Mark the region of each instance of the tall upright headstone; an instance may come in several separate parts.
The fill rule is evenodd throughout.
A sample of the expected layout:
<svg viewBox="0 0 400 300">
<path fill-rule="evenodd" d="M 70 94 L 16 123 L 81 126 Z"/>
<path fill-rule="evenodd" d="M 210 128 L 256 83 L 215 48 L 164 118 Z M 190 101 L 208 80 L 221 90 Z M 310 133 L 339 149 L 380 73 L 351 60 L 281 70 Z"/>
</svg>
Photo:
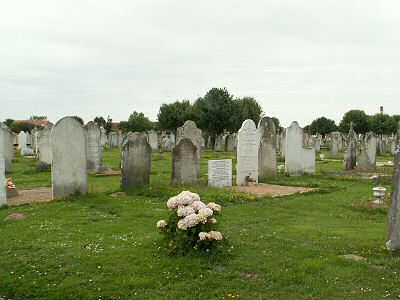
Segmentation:
<svg viewBox="0 0 400 300">
<path fill-rule="evenodd" d="M 20 131 L 20 133 L 18 135 L 18 149 L 20 150 L 26 148 L 27 148 L 27 144 L 26 143 L 27 137 L 25 132 L 24 131 Z"/>
<path fill-rule="evenodd" d="M 286 129 L 285 159 L 285 172 L 286 172 L 292 175 L 298 175 L 302 173 L 315 173 L 315 148 L 307 148 L 303 147 L 303 135 L 302 130 L 299 125 L 297 121 L 294 121 L 289 128 Z"/>
<path fill-rule="evenodd" d="M 4 153 L 5 146 L 5 142 L 4 137 L 3 130 L 0 130 L 0 207 L 7 204 L 7 200 L 5 184 L 5 151 Z"/>
<path fill-rule="evenodd" d="M 186 138 L 190 139 L 197 149 L 197 153 L 198 161 L 200 162 L 201 155 L 202 131 L 201 129 L 197 128 L 197 127 L 194 121 L 188 120 L 187 120 L 182 127 L 177 128 L 176 145 L 177 145 L 181 139 Z M 197 171 L 198 175 L 200 172 L 200 164 Z"/>
<path fill-rule="evenodd" d="M 100 126 L 100 143 L 102 148 L 103 146 L 103 148 L 107 145 L 108 139 L 106 129 L 104 127 Z"/>
<path fill-rule="evenodd" d="M 64 117 L 55 124 L 51 132 L 52 168 L 52 193 L 53 199 L 58 199 L 67 197 L 76 193 L 84 194 L 88 193 L 87 163 L 86 148 L 86 137 L 85 130 L 81 123 L 73 117 Z"/>
<path fill-rule="evenodd" d="M 392 251 L 396 251 L 400 249 L 400 143 L 399 139 L 400 135 L 400 123 L 399 121 L 398 130 L 398 136 L 396 140 L 396 145 L 394 161 L 395 162 L 392 180 L 392 190 L 390 198 L 390 204 L 388 212 L 388 216 L 387 239 L 386 246 L 388 250 Z"/>
<path fill-rule="evenodd" d="M 366 148 L 368 163 L 368 167 L 371 168 L 375 168 L 376 164 L 376 149 L 377 137 L 374 133 L 370 132 L 372 133 L 368 133 L 365 138 Z"/>
<path fill-rule="evenodd" d="M 4 124 L 0 121 L 0 129 L 3 133 L 4 145 L 4 150 L 5 168 L 6 172 L 8 172 L 12 171 L 12 162 L 14 155 L 14 146 L 13 148 L 14 140 L 14 135 L 12 131 Z"/>
<path fill-rule="evenodd" d="M 280 135 L 280 159 L 283 160 L 285 159 L 285 155 L 286 141 L 286 129 L 283 129 L 281 134 Z"/>
<path fill-rule="evenodd" d="M 339 158 L 340 148 L 340 141 L 341 137 L 340 132 L 333 132 L 331 133 L 330 150 L 330 158 L 334 159 L 338 159 Z"/>
<path fill-rule="evenodd" d="M 152 151 L 158 151 L 159 144 L 158 143 L 158 135 L 156 131 L 152 130 L 148 132 L 148 142 L 150 146 Z"/>
<path fill-rule="evenodd" d="M 99 126 L 94 122 L 90 120 L 85 127 L 86 134 L 87 160 L 87 166 L 88 170 L 97 171 L 101 170 L 102 164 L 102 159 L 101 136 L 101 132 Z"/>
<path fill-rule="evenodd" d="M 258 182 L 258 158 L 259 138 L 259 134 L 255 124 L 253 120 L 248 119 L 243 122 L 241 127 L 238 133 L 237 156 L 237 173 L 236 182 L 238 186 L 242 185 L 246 185 L 250 182 Z"/>
<path fill-rule="evenodd" d="M 226 150 L 227 152 L 231 152 L 235 151 L 236 147 L 235 142 L 235 134 L 233 133 L 229 133 L 226 137 Z"/>
<path fill-rule="evenodd" d="M 151 148 L 147 141 L 147 134 L 136 132 L 134 133 L 130 132 L 123 138 L 121 157 L 121 189 L 128 189 L 143 185 L 149 184 L 150 179 L 151 157 Z"/>
<path fill-rule="evenodd" d="M 265 116 L 258 122 L 258 129 L 260 137 L 259 152 L 258 164 L 259 168 L 259 178 L 275 176 L 277 173 L 277 159 L 276 154 L 277 138 L 275 125 L 273 119 L 269 117 Z"/>
<path fill-rule="evenodd" d="M 199 151 L 196 145 L 188 138 L 181 138 L 172 152 L 172 184 L 180 184 L 196 182 L 199 177 L 200 161 L 197 152 Z"/>
<path fill-rule="evenodd" d="M 38 164 L 41 165 L 51 165 L 52 158 L 51 143 L 50 141 L 51 131 L 54 125 L 50 122 L 49 122 L 45 124 L 45 125 L 42 129 L 38 130 L 36 135 L 37 137 L 37 152 Z"/>
<path fill-rule="evenodd" d="M 347 139 L 347 144 L 345 156 L 345 170 L 353 170 L 356 166 L 356 161 L 357 141 L 357 135 L 355 131 L 353 129 L 353 125 L 351 122 L 350 126 L 350 130 Z"/>
<path fill-rule="evenodd" d="M 27 131 L 25 132 L 26 136 L 26 145 L 32 146 L 31 145 L 31 136 L 29 132 L 30 131 Z"/>
<path fill-rule="evenodd" d="M 221 152 L 225 151 L 225 138 L 224 134 L 220 134 L 216 136 L 214 146 L 214 151 L 217 152 Z"/>
<path fill-rule="evenodd" d="M 37 152 L 37 145 L 36 134 L 38 130 L 37 126 L 36 128 L 35 126 L 31 131 L 31 147 L 36 155 Z"/>
</svg>

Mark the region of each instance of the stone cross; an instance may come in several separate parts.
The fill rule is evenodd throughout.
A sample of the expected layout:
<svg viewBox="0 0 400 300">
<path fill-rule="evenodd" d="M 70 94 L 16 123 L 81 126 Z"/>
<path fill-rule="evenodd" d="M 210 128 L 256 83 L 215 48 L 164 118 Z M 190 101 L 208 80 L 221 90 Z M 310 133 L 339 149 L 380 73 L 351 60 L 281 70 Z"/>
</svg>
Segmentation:
<svg viewBox="0 0 400 300">
<path fill-rule="evenodd" d="M 260 178 L 267 177 L 275 176 L 277 173 L 277 159 L 276 154 L 277 138 L 275 125 L 273 119 L 265 116 L 259 121 L 258 128 L 260 137 L 260 141 L 258 153 L 258 164 L 259 168 L 258 170 Z"/>
<path fill-rule="evenodd" d="M 237 173 L 236 182 L 238 186 L 246 185 L 250 182 L 258 183 L 258 158 L 259 138 L 259 134 L 255 124 L 253 120 L 248 119 L 243 122 L 241 127 L 238 132 L 237 155 Z"/>
<path fill-rule="evenodd" d="M 122 143 L 121 158 L 121 172 L 122 176 L 121 181 L 121 189 L 125 190 L 127 189 L 149 184 L 150 180 L 151 156 L 151 148 L 147 141 L 147 133 L 134 132 L 136 133 L 129 132 L 124 138 Z"/>
<path fill-rule="evenodd" d="M 52 193 L 53 199 L 57 199 L 64 198 L 79 193 L 83 195 L 88 192 L 86 142 L 85 130 L 81 123 L 73 117 L 64 117 L 55 124 L 51 132 L 52 167 Z"/>
</svg>

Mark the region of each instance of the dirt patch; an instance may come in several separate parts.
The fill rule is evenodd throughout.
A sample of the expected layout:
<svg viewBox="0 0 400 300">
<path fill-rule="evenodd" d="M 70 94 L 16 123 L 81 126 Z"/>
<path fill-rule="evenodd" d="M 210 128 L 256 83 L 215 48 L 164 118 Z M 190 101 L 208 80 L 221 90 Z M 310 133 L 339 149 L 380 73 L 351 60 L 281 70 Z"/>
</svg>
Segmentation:
<svg viewBox="0 0 400 300">
<path fill-rule="evenodd" d="M 254 194 L 258 196 L 264 196 L 266 195 L 274 197 L 290 195 L 298 193 L 304 193 L 316 190 L 313 188 L 298 187 L 286 186 L 275 185 L 260 183 L 255 185 L 245 186 L 236 186 L 229 188 L 237 192 L 242 192 L 247 193 Z"/>
<path fill-rule="evenodd" d="M 52 189 L 48 187 L 41 187 L 43 188 L 25 189 L 19 189 L 18 191 L 19 195 L 18 196 L 7 199 L 7 204 L 10 206 L 16 206 L 24 204 L 31 203 L 49 202 L 52 198 Z"/>
<path fill-rule="evenodd" d="M 339 256 L 345 259 L 356 261 L 363 261 L 366 259 L 363 257 L 358 255 L 352 254 L 347 254 L 345 255 L 344 255 Z"/>
<path fill-rule="evenodd" d="M 111 197 L 116 198 L 122 197 L 127 195 L 126 194 L 125 192 L 124 192 L 116 192 L 108 195 Z"/>
<path fill-rule="evenodd" d="M 9 215 L 4 219 L 7 221 L 13 221 L 25 219 L 25 214 L 19 213 L 14 213 Z"/>
<path fill-rule="evenodd" d="M 248 280 L 256 280 L 259 276 L 259 274 L 257 273 L 242 273 L 242 277 Z"/>
</svg>

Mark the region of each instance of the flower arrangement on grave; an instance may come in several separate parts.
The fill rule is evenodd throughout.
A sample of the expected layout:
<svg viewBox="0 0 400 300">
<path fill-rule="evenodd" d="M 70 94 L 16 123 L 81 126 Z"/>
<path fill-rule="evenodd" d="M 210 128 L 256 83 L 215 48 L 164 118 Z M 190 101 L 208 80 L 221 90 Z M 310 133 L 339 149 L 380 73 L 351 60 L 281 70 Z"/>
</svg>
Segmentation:
<svg viewBox="0 0 400 300">
<path fill-rule="evenodd" d="M 8 189 L 16 189 L 16 187 L 14 183 L 13 183 L 11 178 L 6 178 L 5 183 L 5 187 Z"/>
<path fill-rule="evenodd" d="M 167 201 L 167 206 L 170 211 L 168 220 L 161 220 L 157 222 L 157 226 L 161 231 L 165 238 L 166 246 L 170 254 L 186 254 L 192 251 L 208 251 L 216 249 L 218 242 L 223 240 L 222 233 L 213 229 L 217 225 L 216 215 L 220 214 L 221 210 L 221 206 L 212 202 L 206 204 L 201 201 L 198 194 L 187 191 L 183 191 L 178 195 L 171 198 Z"/>
</svg>

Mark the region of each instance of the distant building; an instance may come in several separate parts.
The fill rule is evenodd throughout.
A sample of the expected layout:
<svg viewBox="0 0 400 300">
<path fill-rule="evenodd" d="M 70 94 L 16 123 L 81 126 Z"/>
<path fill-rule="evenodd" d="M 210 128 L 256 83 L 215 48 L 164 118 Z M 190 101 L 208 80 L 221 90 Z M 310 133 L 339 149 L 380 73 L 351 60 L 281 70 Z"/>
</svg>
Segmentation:
<svg viewBox="0 0 400 300">
<path fill-rule="evenodd" d="M 380 113 L 383 114 L 384 112 L 383 106 L 380 106 Z"/>
<path fill-rule="evenodd" d="M 32 124 L 37 127 L 43 127 L 50 121 L 46 120 L 14 120 L 15 123 L 25 123 Z"/>
</svg>

